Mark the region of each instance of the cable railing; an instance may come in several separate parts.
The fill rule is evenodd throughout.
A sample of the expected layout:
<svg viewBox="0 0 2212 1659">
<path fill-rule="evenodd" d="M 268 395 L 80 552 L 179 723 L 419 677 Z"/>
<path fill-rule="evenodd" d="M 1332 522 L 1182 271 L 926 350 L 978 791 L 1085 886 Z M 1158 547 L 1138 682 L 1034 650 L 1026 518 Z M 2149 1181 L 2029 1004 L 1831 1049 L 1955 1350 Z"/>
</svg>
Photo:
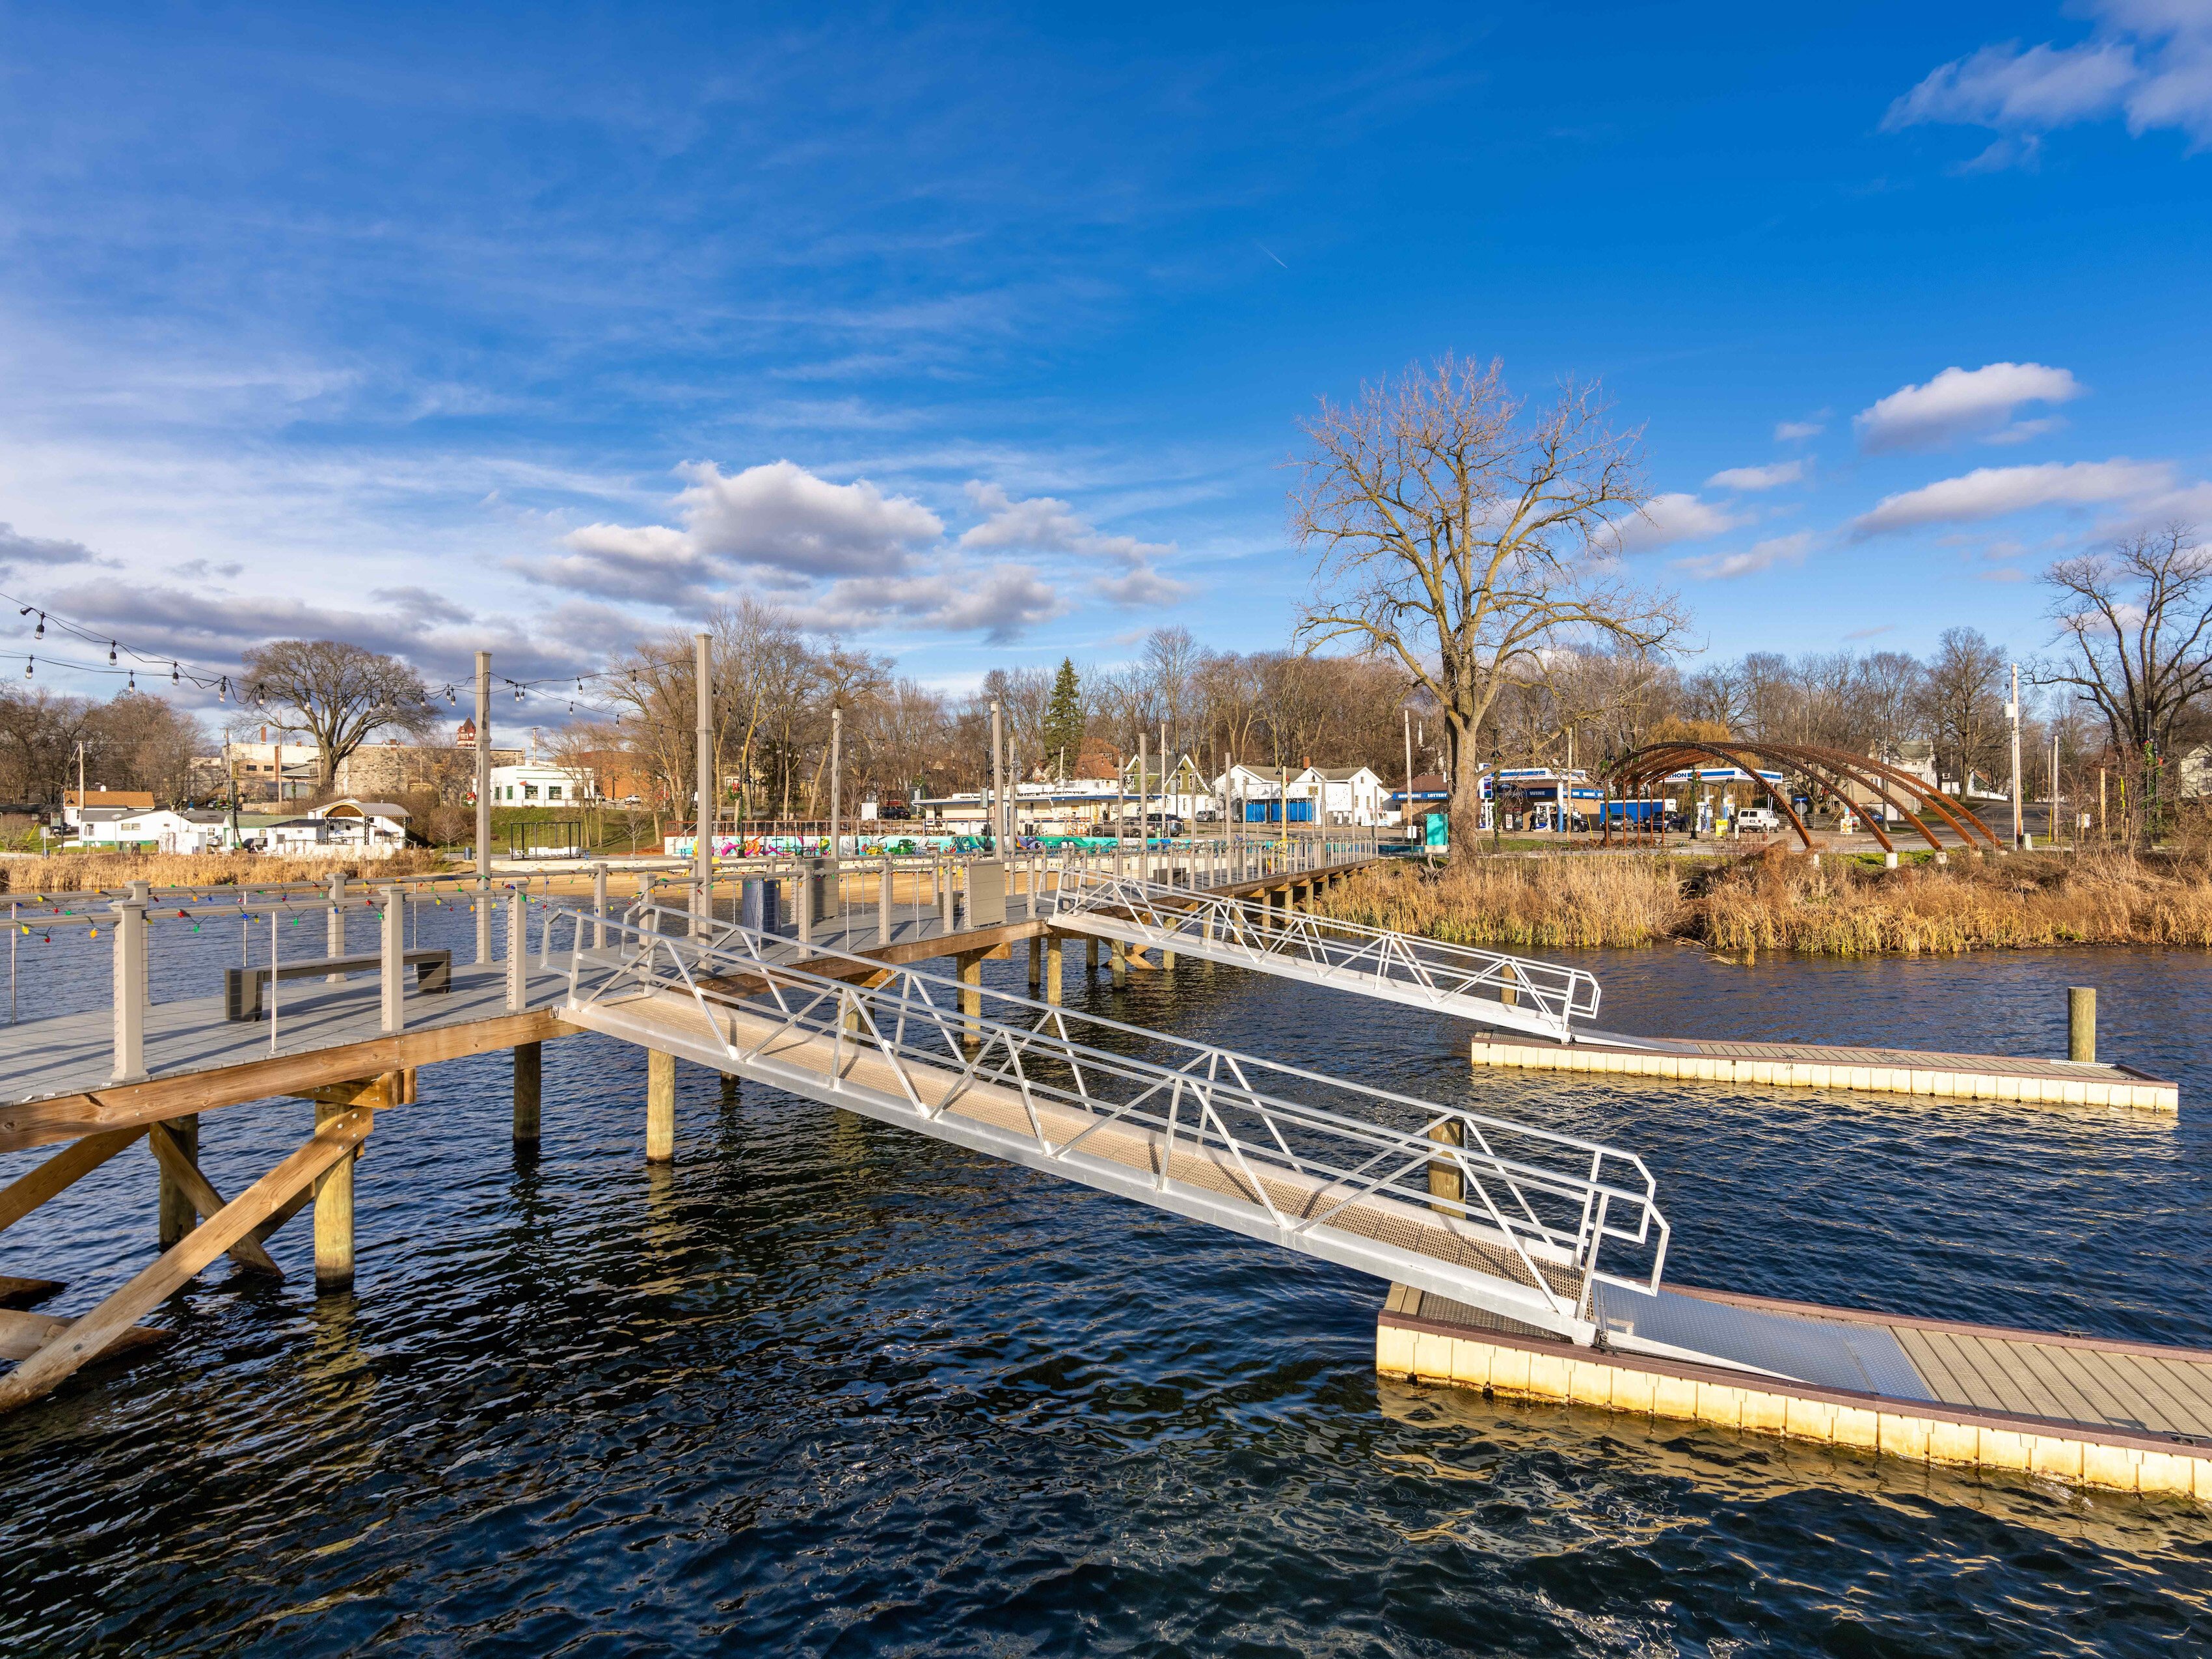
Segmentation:
<svg viewBox="0 0 2212 1659">
<path fill-rule="evenodd" d="M 1601 1282 L 1656 1291 L 1669 1236 L 1647 1166 L 1620 1149 L 838 951 L 817 949 L 796 961 L 791 939 L 642 902 L 617 918 L 571 906 L 554 906 L 541 967 L 560 965 L 554 938 L 565 926 L 569 995 L 562 1018 L 1361 1270 L 1413 1285 L 1585 1343 L 1592 1341 L 1591 1287 Z"/>
<path fill-rule="evenodd" d="M 1358 923 L 1266 905 L 1256 899 L 1147 882 L 1127 875 L 1079 870 L 1063 875 L 1053 896 L 1054 921 L 1079 930 L 1312 981 L 1571 1042 L 1573 1021 L 1595 1018 L 1601 992 L 1593 975 L 1566 965 L 1401 934 Z"/>
</svg>

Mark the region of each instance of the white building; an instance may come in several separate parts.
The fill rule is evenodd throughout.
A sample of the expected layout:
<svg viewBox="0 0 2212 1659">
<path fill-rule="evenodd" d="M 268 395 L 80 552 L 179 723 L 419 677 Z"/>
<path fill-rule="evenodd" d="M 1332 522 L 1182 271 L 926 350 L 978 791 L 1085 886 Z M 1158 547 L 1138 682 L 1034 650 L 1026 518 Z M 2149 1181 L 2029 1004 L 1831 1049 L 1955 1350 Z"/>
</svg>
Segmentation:
<svg viewBox="0 0 2212 1659">
<path fill-rule="evenodd" d="M 409 812 L 399 804 L 345 798 L 313 809 L 306 822 L 321 826 L 322 838 L 317 845 L 332 851 L 357 852 L 371 856 L 390 856 L 403 849 L 406 842 Z M 302 821 L 294 820 L 292 825 L 275 825 L 271 833 L 292 828 Z M 305 841 L 297 831 L 289 840 Z"/>
<path fill-rule="evenodd" d="M 491 768 L 491 800 L 498 805 L 570 805 L 594 798 L 594 777 L 590 769 L 574 769 L 532 762 Z M 475 799 L 472 787 L 468 799 Z"/>
<path fill-rule="evenodd" d="M 185 854 L 221 850 L 227 842 L 227 824 L 223 813 L 210 811 L 179 811 L 161 808 L 136 810 L 94 806 L 83 810 L 79 845 L 87 848 L 131 848 Z"/>
<path fill-rule="evenodd" d="M 1369 768 L 1328 769 L 1309 766 L 1291 781 L 1293 798 L 1303 793 L 1316 805 L 1315 821 L 1332 826 L 1370 826 L 1395 820 L 1383 780 Z"/>
</svg>

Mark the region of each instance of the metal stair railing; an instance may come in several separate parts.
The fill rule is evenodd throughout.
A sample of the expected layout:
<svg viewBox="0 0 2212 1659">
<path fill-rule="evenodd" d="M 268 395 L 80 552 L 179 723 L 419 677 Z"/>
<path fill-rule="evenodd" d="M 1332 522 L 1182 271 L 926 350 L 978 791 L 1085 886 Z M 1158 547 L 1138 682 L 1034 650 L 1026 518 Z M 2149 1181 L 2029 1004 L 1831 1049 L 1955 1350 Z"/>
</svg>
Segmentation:
<svg viewBox="0 0 2212 1659">
<path fill-rule="evenodd" d="M 981 1115 L 1020 1114 L 985 1150 L 1105 1189 L 1442 1294 L 1584 1343 L 1593 1340 L 1592 1289 L 1601 1282 L 1656 1291 L 1670 1233 L 1640 1158 L 1589 1140 L 1433 1103 L 853 954 L 817 948 L 797 962 L 791 939 L 723 922 L 690 937 L 691 913 L 640 903 L 617 920 L 575 906 L 556 913 L 570 927 L 568 1019 L 636 1041 L 686 1042 L 707 1063 L 920 1130 L 975 1145 Z M 1641 1273 L 1606 1265 L 1629 1252 L 1649 1263 Z M 589 944 L 604 922 L 609 945 Z"/>
<path fill-rule="evenodd" d="M 1064 873 L 1053 901 L 1053 919 L 1063 926 L 1268 971 L 1294 969 L 1296 976 L 1571 1042 L 1574 1021 L 1595 1018 L 1601 994 L 1594 975 L 1566 965 L 1423 939 L 1350 921 L 1268 908 L 1245 897 L 1078 871 Z"/>
</svg>

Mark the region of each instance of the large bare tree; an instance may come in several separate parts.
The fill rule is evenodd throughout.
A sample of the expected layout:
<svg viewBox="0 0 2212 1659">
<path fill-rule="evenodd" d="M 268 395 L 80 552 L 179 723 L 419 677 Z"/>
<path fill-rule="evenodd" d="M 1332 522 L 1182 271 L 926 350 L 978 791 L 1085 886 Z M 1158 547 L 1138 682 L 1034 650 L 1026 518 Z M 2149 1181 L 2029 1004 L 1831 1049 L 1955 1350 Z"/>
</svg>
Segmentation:
<svg viewBox="0 0 2212 1659">
<path fill-rule="evenodd" d="M 2094 552 L 2054 564 L 2043 579 L 2052 590 L 2052 614 L 2061 638 L 2074 648 L 2066 659 L 2039 669 L 2039 682 L 2070 687 L 2103 716 L 2114 750 L 2144 769 L 2145 795 L 2154 802 L 2161 788 L 2160 757 L 2170 760 L 2176 727 L 2212 687 L 2212 549 L 2198 544 L 2194 527 L 2177 522 L 2124 538 Z"/>
<path fill-rule="evenodd" d="M 337 767 L 378 731 L 389 730 L 420 737 L 436 723 L 437 714 L 419 674 L 397 658 L 344 641 L 283 640 L 257 647 L 244 654 L 241 683 L 256 700 L 272 705 L 287 727 L 305 732 L 319 747 L 319 794 L 331 792 Z"/>
<path fill-rule="evenodd" d="M 2002 647 L 1992 645 L 1977 629 L 1954 626 L 1939 635 L 1937 653 L 1928 665 L 1922 684 L 1921 718 L 1930 740 L 1938 783 L 1954 779 L 1962 797 L 1970 791 L 1972 773 L 1978 768 L 1993 768 L 1996 758 L 1998 735 L 2003 720 L 2000 679 L 2006 660 Z"/>
<path fill-rule="evenodd" d="M 1639 512 L 1645 500 L 1632 438 L 1610 430 L 1595 386 L 1567 384 L 1550 408 L 1532 410 L 1504 386 L 1501 366 L 1446 357 L 1426 368 L 1413 365 L 1398 380 L 1370 386 L 1347 407 L 1327 402 L 1302 427 L 1310 444 L 1292 500 L 1291 528 L 1316 559 L 1314 591 L 1299 622 L 1297 639 L 1307 650 L 1339 639 L 1394 659 L 1435 698 L 1446 727 L 1454 856 L 1465 856 L 1476 846 L 1480 784 L 1473 751 L 1476 732 L 1507 685 L 1540 677 L 1545 651 L 1577 643 L 1656 653 L 1669 649 L 1687 625 L 1676 599 L 1636 587 L 1620 572 L 1616 521 Z"/>
</svg>

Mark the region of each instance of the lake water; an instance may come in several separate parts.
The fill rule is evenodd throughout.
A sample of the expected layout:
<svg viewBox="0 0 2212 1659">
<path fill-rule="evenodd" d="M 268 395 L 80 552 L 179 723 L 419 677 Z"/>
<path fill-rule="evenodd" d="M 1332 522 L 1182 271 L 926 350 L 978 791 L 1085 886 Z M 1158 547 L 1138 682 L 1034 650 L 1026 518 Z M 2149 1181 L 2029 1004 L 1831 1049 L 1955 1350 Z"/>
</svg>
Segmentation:
<svg viewBox="0 0 2212 1659">
<path fill-rule="evenodd" d="M 360 1275 L 353 1296 L 316 1298 L 304 1222 L 271 1245 L 293 1278 L 274 1289 L 218 1267 L 161 1314 L 181 1338 L 135 1369 L 100 1373 L 0 1424 L 0 1639 L 11 1652 L 654 1654 L 2179 1653 L 2212 1649 L 2212 1516 L 2192 1506 L 1887 1462 L 1734 1433 L 1383 1382 L 1372 1370 L 1379 1283 L 753 1086 L 726 1103 L 714 1076 L 681 1066 L 677 1165 L 643 1164 L 643 1054 L 586 1036 L 547 1046 L 543 1154 L 512 1151 L 504 1055 L 426 1070 L 419 1105 L 384 1115 L 357 1174 Z M 1835 964 L 1767 957 L 1747 968 L 1672 949 L 1578 956 L 1606 985 L 1605 1025 L 1660 1034 L 1844 1040 L 1995 1051 L 2063 1052 L 2064 986 L 2100 987 L 2104 1053 L 2182 1082 L 2182 1118 L 1471 1072 L 1456 1023 L 1199 964 L 1115 992 L 1070 969 L 1075 1006 L 1617 1142 L 1646 1156 L 1676 1234 L 1671 1279 L 1749 1291 L 2212 1347 L 2212 1063 L 2202 1032 L 2212 968 L 2203 956 L 2112 951 Z M 0 1270 L 70 1279 L 61 1312 L 84 1308 L 152 1255 L 154 1168 L 137 1149 L 0 1239 Z M 305 1133 L 307 1106 L 274 1103 L 204 1119 L 204 1162 L 222 1191 L 246 1183 Z M 59 937 L 18 969 L 67 1000 L 97 994 L 105 945 Z M 227 944 L 157 945 L 157 983 L 204 993 Z M 1018 989 L 1019 962 L 988 964 L 994 982 Z"/>
</svg>

